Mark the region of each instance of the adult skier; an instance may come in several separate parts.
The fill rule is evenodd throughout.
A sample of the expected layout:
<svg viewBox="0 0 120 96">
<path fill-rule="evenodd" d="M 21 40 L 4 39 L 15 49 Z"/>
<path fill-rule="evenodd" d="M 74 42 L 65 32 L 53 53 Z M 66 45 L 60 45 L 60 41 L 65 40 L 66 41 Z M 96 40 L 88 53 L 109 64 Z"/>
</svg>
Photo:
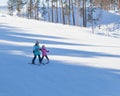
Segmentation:
<svg viewBox="0 0 120 96">
<path fill-rule="evenodd" d="M 39 45 L 39 41 L 36 41 L 35 45 L 33 47 L 33 52 L 34 56 L 32 60 L 32 64 L 35 64 L 35 60 L 38 55 L 39 62 L 40 64 L 41 60 L 40 51 L 41 50 Z"/>
</svg>

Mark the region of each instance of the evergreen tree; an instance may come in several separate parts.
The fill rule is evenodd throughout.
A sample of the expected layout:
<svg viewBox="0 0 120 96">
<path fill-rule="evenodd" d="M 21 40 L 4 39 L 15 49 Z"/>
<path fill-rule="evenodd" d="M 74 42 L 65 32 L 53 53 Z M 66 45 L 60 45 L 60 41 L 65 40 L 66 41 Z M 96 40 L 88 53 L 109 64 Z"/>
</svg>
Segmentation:
<svg viewBox="0 0 120 96">
<path fill-rule="evenodd" d="M 35 16 L 36 17 L 34 18 L 39 20 L 39 12 L 40 6 L 39 8 L 40 0 L 36 0 L 34 6 L 35 14 L 34 12 Z"/>
<path fill-rule="evenodd" d="M 92 0 L 91 0 L 90 5 L 88 11 L 88 22 L 90 22 L 92 27 L 92 33 L 94 33 L 94 24 L 98 22 L 96 21 L 100 20 L 96 17 L 95 19 L 94 17 L 94 12 L 96 11 L 95 2 Z"/>
<path fill-rule="evenodd" d="M 16 0 L 16 5 L 17 15 L 20 16 L 21 16 L 21 10 L 23 7 L 27 2 L 26 0 L 22 1 L 24 0 Z"/>
<path fill-rule="evenodd" d="M 16 2 L 16 0 L 8 0 L 7 5 L 8 3 L 8 10 L 10 15 L 13 15 L 13 12 L 15 8 Z"/>
<path fill-rule="evenodd" d="M 50 1 L 51 0 L 46 0 L 47 5 L 48 17 L 48 21 L 50 21 L 50 3 L 49 5 Z"/>
<path fill-rule="evenodd" d="M 33 18 L 34 14 L 33 12 L 34 10 L 34 0 L 29 0 L 27 6 L 27 14 L 28 18 Z"/>
<path fill-rule="evenodd" d="M 45 20 L 46 20 L 46 16 L 48 12 L 47 13 L 47 9 L 44 1 L 43 3 L 42 1 L 42 5 L 41 10 L 42 16 L 44 19 Z"/>
</svg>

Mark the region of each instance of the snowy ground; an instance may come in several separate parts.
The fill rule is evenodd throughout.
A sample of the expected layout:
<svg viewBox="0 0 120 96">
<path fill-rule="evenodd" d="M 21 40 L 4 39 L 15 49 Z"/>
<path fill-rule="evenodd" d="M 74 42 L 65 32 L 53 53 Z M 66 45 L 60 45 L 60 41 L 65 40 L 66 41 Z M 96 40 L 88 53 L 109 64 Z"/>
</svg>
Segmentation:
<svg viewBox="0 0 120 96">
<path fill-rule="evenodd" d="M 56 24 L 31 20 L 20 18 L 8 16 L 0 16 L 0 96 L 119 96 L 120 92 L 120 43 L 120 38 L 116 38 L 103 36 L 92 34 L 90 29 L 83 28 L 70 26 L 66 25 Z M 43 66 L 31 65 L 27 63 L 31 61 L 33 56 L 32 51 L 32 47 L 37 39 L 40 41 L 40 45 L 46 45 L 49 51 L 48 55 L 50 59 L 50 64 Z M 36 63 L 38 62 L 36 59 Z"/>
</svg>

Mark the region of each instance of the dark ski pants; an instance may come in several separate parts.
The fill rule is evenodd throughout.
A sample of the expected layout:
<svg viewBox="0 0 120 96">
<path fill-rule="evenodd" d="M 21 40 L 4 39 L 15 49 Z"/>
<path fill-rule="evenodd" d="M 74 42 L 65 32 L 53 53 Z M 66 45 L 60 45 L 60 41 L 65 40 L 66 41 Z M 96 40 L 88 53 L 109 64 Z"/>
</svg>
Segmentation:
<svg viewBox="0 0 120 96">
<path fill-rule="evenodd" d="M 41 59 L 41 62 L 39 63 L 42 63 L 43 58 L 46 57 L 48 63 L 49 61 L 49 59 L 47 55 L 44 56 L 44 54 Z"/>
<path fill-rule="evenodd" d="M 33 61 L 32 59 L 32 64 L 36 63 L 35 62 L 36 57 L 38 56 L 39 62 L 40 63 L 41 62 L 41 58 L 40 55 L 36 55 L 34 53 Z"/>
</svg>

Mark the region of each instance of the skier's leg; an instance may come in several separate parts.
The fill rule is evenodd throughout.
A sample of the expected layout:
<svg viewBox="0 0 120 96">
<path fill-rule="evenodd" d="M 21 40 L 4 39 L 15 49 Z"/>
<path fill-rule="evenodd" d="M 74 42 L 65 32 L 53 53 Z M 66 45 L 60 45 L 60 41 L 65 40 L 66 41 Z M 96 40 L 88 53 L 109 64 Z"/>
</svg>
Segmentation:
<svg viewBox="0 0 120 96">
<path fill-rule="evenodd" d="M 45 56 L 47 60 L 47 63 L 49 63 L 49 59 L 47 55 Z"/>
<path fill-rule="evenodd" d="M 33 57 L 32 64 L 34 64 L 35 63 L 36 55 L 34 53 L 34 59 Z"/>
<path fill-rule="evenodd" d="M 43 55 L 40 61 L 41 64 L 44 57 Z"/>
<path fill-rule="evenodd" d="M 41 63 L 41 59 L 40 55 L 38 55 L 39 63 Z"/>
</svg>

